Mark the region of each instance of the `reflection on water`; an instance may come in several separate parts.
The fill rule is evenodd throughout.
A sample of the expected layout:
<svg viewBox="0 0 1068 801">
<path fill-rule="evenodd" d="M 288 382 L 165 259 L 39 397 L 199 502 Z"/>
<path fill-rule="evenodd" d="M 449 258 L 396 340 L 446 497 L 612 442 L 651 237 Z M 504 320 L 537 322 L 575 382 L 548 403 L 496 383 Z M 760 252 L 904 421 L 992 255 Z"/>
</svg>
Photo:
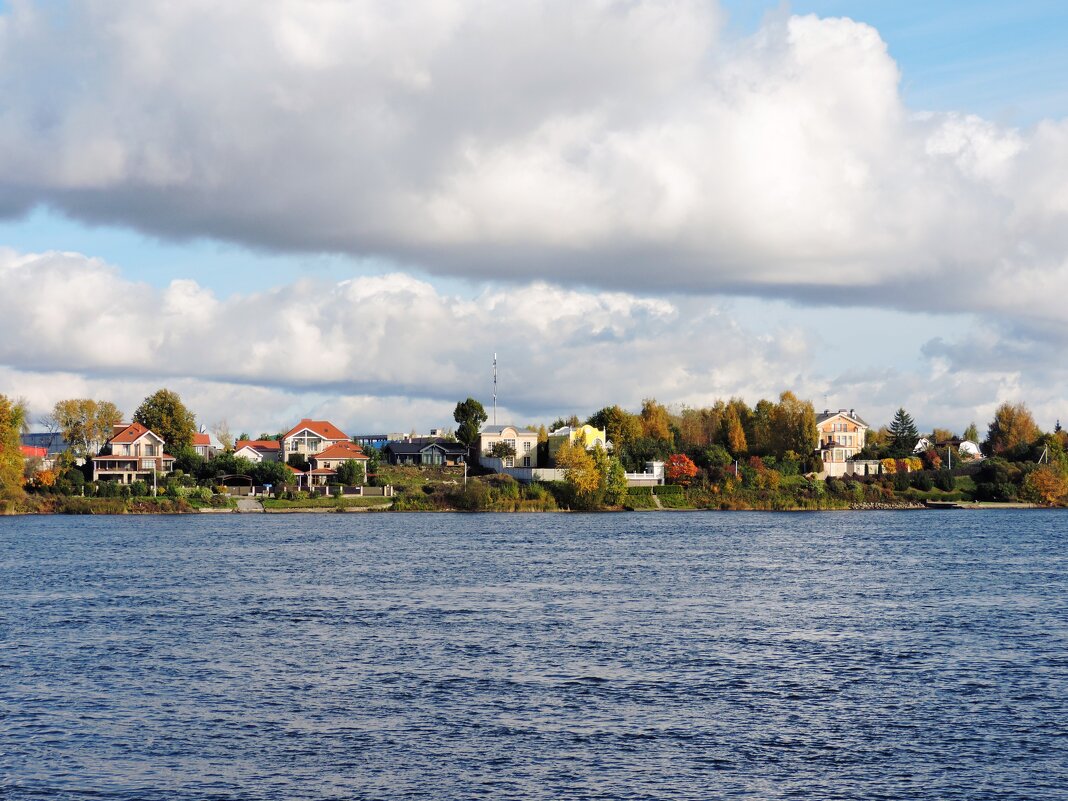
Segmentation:
<svg viewBox="0 0 1068 801">
<path fill-rule="evenodd" d="M 611 798 L 1024 799 L 1068 797 L 1068 566 L 1063 512 L 968 512 L 954 513 L 543 515 L 307 515 L 238 517 L 0 518 L 0 797 L 15 799 Z"/>
</svg>

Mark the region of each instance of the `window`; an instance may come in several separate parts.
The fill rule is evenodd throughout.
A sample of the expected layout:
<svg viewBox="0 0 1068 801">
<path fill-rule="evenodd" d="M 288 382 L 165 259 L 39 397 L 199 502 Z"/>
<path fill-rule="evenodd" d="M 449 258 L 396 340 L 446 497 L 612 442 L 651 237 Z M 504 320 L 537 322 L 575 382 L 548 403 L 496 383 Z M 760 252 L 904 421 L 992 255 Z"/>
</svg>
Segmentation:
<svg viewBox="0 0 1068 801">
<path fill-rule="evenodd" d="M 531 449 L 531 444 L 528 440 L 523 443 L 523 451 L 526 453 L 530 451 Z"/>
<path fill-rule="evenodd" d="M 531 460 L 529 456 L 525 456 L 523 459 L 523 466 L 526 467 L 530 467 L 531 465 Z"/>
</svg>

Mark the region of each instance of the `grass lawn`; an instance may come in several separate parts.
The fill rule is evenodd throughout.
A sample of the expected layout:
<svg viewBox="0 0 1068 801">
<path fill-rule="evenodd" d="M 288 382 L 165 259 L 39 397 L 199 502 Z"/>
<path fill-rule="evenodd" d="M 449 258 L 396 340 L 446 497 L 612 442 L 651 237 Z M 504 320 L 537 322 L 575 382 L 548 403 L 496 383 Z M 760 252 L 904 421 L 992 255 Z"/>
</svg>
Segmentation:
<svg viewBox="0 0 1068 801">
<path fill-rule="evenodd" d="M 312 498 L 301 500 L 266 499 L 261 502 L 265 509 L 343 508 L 363 508 L 387 505 L 392 502 L 392 498 L 377 496 L 366 497 L 360 496 L 338 498 Z"/>
</svg>

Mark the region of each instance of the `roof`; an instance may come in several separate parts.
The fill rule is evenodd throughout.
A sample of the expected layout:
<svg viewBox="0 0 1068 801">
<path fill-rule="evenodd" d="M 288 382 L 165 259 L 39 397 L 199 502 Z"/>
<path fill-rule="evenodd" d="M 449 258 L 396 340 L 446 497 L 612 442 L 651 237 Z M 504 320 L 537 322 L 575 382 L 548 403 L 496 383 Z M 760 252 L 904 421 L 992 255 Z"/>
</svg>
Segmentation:
<svg viewBox="0 0 1068 801">
<path fill-rule="evenodd" d="M 816 424 L 821 423 L 838 416 L 843 416 L 867 428 L 871 427 L 851 409 L 840 409 L 836 411 L 825 410 L 821 413 L 817 414 Z"/>
<path fill-rule="evenodd" d="M 114 435 L 109 442 L 113 444 L 123 444 L 132 443 L 140 439 L 148 433 L 162 442 L 162 438 L 139 423 L 136 422 L 129 425 Z"/>
<path fill-rule="evenodd" d="M 397 455 L 408 455 L 420 453 L 429 448 L 436 446 L 448 453 L 467 454 L 467 447 L 457 442 L 440 439 L 435 441 L 423 442 L 390 442 L 384 447 L 390 452 Z"/>
<path fill-rule="evenodd" d="M 317 460 L 324 459 L 353 459 L 357 460 L 364 459 L 370 459 L 359 446 L 346 440 L 346 441 L 336 443 L 311 457 Z"/>
<path fill-rule="evenodd" d="M 537 435 L 537 431 L 531 428 L 512 425 L 490 425 L 488 426 L 483 426 L 479 433 L 482 434 L 501 434 L 506 429 L 510 428 L 515 430 L 520 433 Z"/>
<path fill-rule="evenodd" d="M 305 418 L 300 421 L 295 427 L 282 436 L 286 439 L 294 436 L 304 430 L 308 430 L 324 439 L 339 441 L 347 441 L 351 438 L 334 425 L 328 421 L 318 421 Z"/>
<path fill-rule="evenodd" d="M 308 475 L 336 475 L 337 471 L 332 469 L 322 468 L 319 468 L 308 471 Z"/>
<path fill-rule="evenodd" d="M 49 453 L 56 454 L 65 452 L 70 450 L 70 444 L 58 433 L 38 432 L 23 434 L 20 437 L 21 444 L 34 447 L 43 447 L 47 449 Z"/>
<path fill-rule="evenodd" d="M 302 471 L 290 464 L 284 465 L 293 473 L 299 475 L 303 475 L 305 471 Z"/>
<path fill-rule="evenodd" d="M 48 455 L 48 448 L 42 447 L 22 445 L 20 447 L 23 457 L 32 457 L 43 458 Z"/>
<path fill-rule="evenodd" d="M 92 457 L 93 461 L 99 460 L 128 461 L 153 460 L 158 458 L 164 461 L 175 461 L 175 457 L 169 454 L 164 453 L 159 457 L 132 455 L 134 454 L 118 455 L 114 454 L 108 455 L 99 455 Z"/>
<path fill-rule="evenodd" d="M 214 434 L 207 432 L 199 432 L 194 435 L 193 445 L 199 447 L 214 447 L 221 450 L 221 444 L 218 439 Z"/>
<path fill-rule="evenodd" d="M 235 451 L 239 450 L 244 447 L 248 447 L 260 451 L 280 451 L 280 443 L 275 440 L 239 440 L 235 445 Z"/>
</svg>

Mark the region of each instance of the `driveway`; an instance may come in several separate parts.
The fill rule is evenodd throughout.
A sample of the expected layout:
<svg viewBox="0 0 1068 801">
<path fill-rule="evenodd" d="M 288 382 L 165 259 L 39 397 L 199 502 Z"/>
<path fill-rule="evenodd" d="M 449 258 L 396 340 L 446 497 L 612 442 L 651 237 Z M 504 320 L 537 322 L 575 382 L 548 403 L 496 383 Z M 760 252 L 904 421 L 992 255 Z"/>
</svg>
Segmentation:
<svg viewBox="0 0 1068 801">
<path fill-rule="evenodd" d="M 259 499 L 246 497 L 239 497 L 236 499 L 237 505 L 237 511 L 241 513 L 264 513 L 264 509 Z"/>
</svg>

